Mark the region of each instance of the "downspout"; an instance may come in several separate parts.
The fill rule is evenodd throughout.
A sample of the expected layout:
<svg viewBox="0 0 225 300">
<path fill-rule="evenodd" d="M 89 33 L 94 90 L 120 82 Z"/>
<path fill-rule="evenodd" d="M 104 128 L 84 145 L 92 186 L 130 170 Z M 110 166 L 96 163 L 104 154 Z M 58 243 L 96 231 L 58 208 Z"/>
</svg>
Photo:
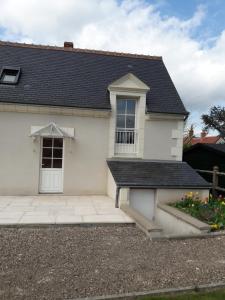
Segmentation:
<svg viewBox="0 0 225 300">
<path fill-rule="evenodd" d="M 122 187 L 117 186 L 116 191 L 115 207 L 118 208 L 119 208 L 119 200 L 120 188 Z"/>
<path fill-rule="evenodd" d="M 184 117 L 184 123 L 188 118 L 190 113 L 188 111 L 187 113 Z"/>
</svg>

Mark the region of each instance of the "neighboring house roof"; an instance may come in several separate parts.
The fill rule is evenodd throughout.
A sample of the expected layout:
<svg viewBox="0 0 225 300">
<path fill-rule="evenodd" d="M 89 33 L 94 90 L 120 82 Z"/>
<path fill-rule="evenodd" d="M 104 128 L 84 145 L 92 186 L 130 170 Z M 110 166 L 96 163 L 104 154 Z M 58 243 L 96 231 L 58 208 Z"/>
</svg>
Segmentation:
<svg viewBox="0 0 225 300">
<path fill-rule="evenodd" d="M 189 152 L 197 148 L 206 149 L 213 152 L 213 154 L 217 153 L 225 155 L 225 144 L 205 144 L 199 143 L 197 144 L 196 144 L 184 150 L 185 153 Z"/>
<path fill-rule="evenodd" d="M 13 86 L 0 84 L 0 102 L 60 106 L 111 110 L 108 89 L 109 84 L 130 72 L 150 87 L 150 91 L 146 94 L 147 106 L 147 112 L 188 114 L 166 69 L 161 57 L 119 53 L 103 51 L 87 50 L 60 47 L 40 46 L 22 44 L 5 42 L 0 42 L 0 69 L 5 66 L 21 68 L 21 75 L 17 85 Z"/>
<path fill-rule="evenodd" d="M 191 140 L 191 144 L 194 145 L 198 143 L 207 144 L 215 144 L 222 138 L 219 136 L 205 136 L 207 137 L 192 138 Z"/>
<path fill-rule="evenodd" d="M 164 161 L 138 160 L 125 160 L 115 159 L 113 160 L 108 160 L 107 162 L 110 170 L 115 181 L 118 186 L 123 187 L 131 187 L 166 188 L 207 188 L 211 185 L 203 179 L 200 175 L 185 162 Z"/>
</svg>

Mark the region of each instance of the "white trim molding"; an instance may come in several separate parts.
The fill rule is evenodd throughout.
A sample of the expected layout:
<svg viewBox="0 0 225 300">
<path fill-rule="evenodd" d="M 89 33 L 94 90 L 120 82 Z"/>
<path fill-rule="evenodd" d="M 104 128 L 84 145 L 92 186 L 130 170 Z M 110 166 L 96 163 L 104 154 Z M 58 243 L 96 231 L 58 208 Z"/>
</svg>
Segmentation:
<svg viewBox="0 0 225 300">
<path fill-rule="evenodd" d="M 108 86 L 108 90 L 111 91 L 117 91 L 115 92 L 122 91 L 129 91 L 143 92 L 147 93 L 146 92 L 151 89 L 142 81 L 134 75 L 131 73 L 129 73 L 115 81 Z"/>
<path fill-rule="evenodd" d="M 0 112 L 10 112 L 27 113 L 42 114 L 59 115 L 76 116 L 87 117 L 108 118 L 110 115 L 110 110 L 104 110 L 90 109 L 82 108 L 64 107 L 54 106 L 34 105 L 16 104 L 8 103 L 0 103 Z"/>
<path fill-rule="evenodd" d="M 177 114 L 161 113 L 157 113 L 151 112 L 153 113 L 147 113 L 146 116 L 146 120 L 152 120 L 150 121 L 158 120 L 156 121 L 161 120 L 184 120 L 184 115 Z"/>
<path fill-rule="evenodd" d="M 180 161 L 182 160 L 183 146 L 183 138 L 184 122 L 182 121 L 178 121 L 177 128 L 177 129 L 172 130 L 171 137 L 173 139 L 176 141 L 176 146 L 171 148 L 171 154 L 174 158 L 175 160 Z"/>
</svg>

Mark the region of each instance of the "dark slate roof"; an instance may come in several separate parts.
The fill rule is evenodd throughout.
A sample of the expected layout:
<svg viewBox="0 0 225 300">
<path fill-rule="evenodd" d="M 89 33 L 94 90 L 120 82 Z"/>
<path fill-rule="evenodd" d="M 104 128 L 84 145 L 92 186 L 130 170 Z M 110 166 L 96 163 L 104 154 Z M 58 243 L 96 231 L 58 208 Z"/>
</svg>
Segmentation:
<svg viewBox="0 0 225 300">
<path fill-rule="evenodd" d="M 60 106 L 99 109 L 110 109 L 109 94 L 107 90 L 108 85 L 128 73 L 132 73 L 149 86 L 150 90 L 147 94 L 147 111 L 151 112 L 185 114 L 187 113 L 181 100 L 162 60 L 161 57 L 156 57 L 90 50 L 74 49 L 68 49 L 55 47 L 28 45 L 14 43 L 0 42 L 0 69 L 4 66 L 21 67 L 21 77 L 17 86 L 12 86 L 0 85 L 0 102 Z"/>
<path fill-rule="evenodd" d="M 215 154 L 216 153 L 220 154 L 225 155 L 225 144 L 205 144 L 200 143 L 196 144 L 184 150 L 185 153 L 193 150 L 194 152 L 194 149 L 199 148 L 203 149 L 203 150 L 205 149 L 211 151 Z"/>
<path fill-rule="evenodd" d="M 185 162 L 156 161 L 146 160 L 118 160 L 108 160 L 107 162 L 110 170 L 115 181 L 118 186 L 137 187 L 162 188 L 207 188 L 211 185 L 203 179 L 200 175 Z"/>
</svg>

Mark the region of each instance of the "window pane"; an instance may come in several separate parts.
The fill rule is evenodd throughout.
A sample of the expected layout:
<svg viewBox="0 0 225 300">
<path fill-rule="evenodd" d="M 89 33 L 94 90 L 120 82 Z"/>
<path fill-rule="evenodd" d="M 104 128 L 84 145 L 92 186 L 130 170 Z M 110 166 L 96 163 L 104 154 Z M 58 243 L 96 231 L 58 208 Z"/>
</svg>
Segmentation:
<svg viewBox="0 0 225 300">
<path fill-rule="evenodd" d="M 49 158 L 47 157 L 51 158 L 52 156 L 52 148 L 43 148 L 42 155 L 43 158 Z"/>
<path fill-rule="evenodd" d="M 125 112 L 126 104 L 126 100 L 118 99 L 117 100 L 117 114 L 124 114 Z"/>
<path fill-rule="evenodd" d="M 135 116 L 126 116 L 126 128 L 135 128 Z"/>
<path fill-rule="evenodd" d="M 16 83 L 17 79 L 18 72 L 19 72 L 18 70 L 4 69 L 2 73 L 2 76 L 1 81 L 4 82 L 12 83 Z"/>
<path fill-rule="evenodd" d="M 43 147 L 52 147 L 52 140 L 54 139 L 50 138 L 43 138 Z"/>
<path fill-rule="evenodd" d="M 62 158 L 62 149 L 53 149 L 53 158 Z"/>
<path fill-rule="evenodd" d="M 3 77 L 2 81 L 5 82 L 15 82 L 16 81 L 16 77 L 17 76 L 13 75 L 4 74 Z"/>
<path fill-rule="evenodd" d="M 117 120 L 116 127 L 119 128 L 125 128 L 125 115 L 119 115 L 118 117 L 117 115 Z"/>
<path fill-rule="evenodd" d="M 42 159 L 42 168 L 51 168 L 51 159 Z"/>
<path fill-rule="evenodd" d="M 127 112 L 125 113 L 130 114 L 135 114 L 135 109 L 136 101 L 134 100 L 127 100 Z"/>
<path fill-rule="evenodd" d="M 54 159 L 53 162 L 53 168 L 62 168 L 62 160 L 60 159 Z"/>
<path fill-rule="evenodd" d="M 62 149 L 63 145 L 63 139 L 61 138 L 55 138 L 54 141 L 54 147 L 61 147 Z"/>
</svg>

